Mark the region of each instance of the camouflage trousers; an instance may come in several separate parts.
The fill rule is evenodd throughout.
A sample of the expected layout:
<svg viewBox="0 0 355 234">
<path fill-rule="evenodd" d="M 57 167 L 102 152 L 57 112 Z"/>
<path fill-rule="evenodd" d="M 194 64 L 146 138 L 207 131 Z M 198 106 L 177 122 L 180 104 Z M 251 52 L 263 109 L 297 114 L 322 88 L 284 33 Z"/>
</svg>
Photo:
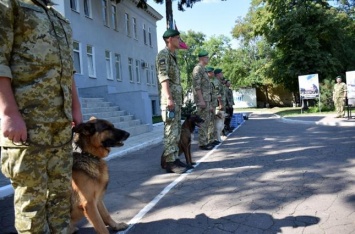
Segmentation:
<svg viewBox="0 0 355 234">
<path fill-rule="evenodd" d="M 72 135 L 70 121 L 65 123 L 44 124 L 38 125 L 32 129 L 28 127 L 29 142 L 29 146 L 16 146 L 9 147 L 4 145 L 2 140 L 1 159 L 1 168 L 4 175 L 9 178 L 14 189 L 15 227 L 19 233 L 67 233 L 70 220 L 71 193 L 72 158 L 71 133 Z M 65 143 L 62 147 L 52 148 L 46 147 L 41 145 L 61 145 Z M 65 144 L 68 140 L 69 144 Z"/>
<path fill-rule="evenodd" d="M 209 143 L 213 142 L 216 138 L 215 133 L 215 117 L 214 113 L 211 113 L 211 117 L 208 127 L 208 139 Z M 213 109 L 214 111 L 216 107 L 213 107 Z"/>
<path fill-rule="evenodd" d="M 336 98 L 334 99 L 334 103 L 336 111 L 337 116 L 339 116 L 344 117 L 345 115 L 344 103 L 344 99 L 341 97 Z"/>
<path fill-rule="evenodd" d="M 163 156 L 166 157 L 166 162 L 173 162 L 177 159 L 179 158 L 179 149 L 178 144 L 180 139 L 181 129 L 181 106 L 177 106 L 175 109 L 175 117 L 172 119 L 167 119 L 166 115 L 166 111 L 164 108 L 162 111 L 162 118 L 164 122 L 164 139 L 163 137 L 164 151 Z"/>
<path fill-rule="evenodd" d="M 204 123 L 201 124 L 199 129 L 198 132 L 199 142 L 199 146 L 202 146 L 207 145 L 210 143 L 208 137 L 208 127 L 210 123 L 211 119 L 211 104 L 210 102 L 206 102 L 206 108 L 203 108 L 197 107 L 197 113 L 203 120 L 204 118 Z"/>
</svg>

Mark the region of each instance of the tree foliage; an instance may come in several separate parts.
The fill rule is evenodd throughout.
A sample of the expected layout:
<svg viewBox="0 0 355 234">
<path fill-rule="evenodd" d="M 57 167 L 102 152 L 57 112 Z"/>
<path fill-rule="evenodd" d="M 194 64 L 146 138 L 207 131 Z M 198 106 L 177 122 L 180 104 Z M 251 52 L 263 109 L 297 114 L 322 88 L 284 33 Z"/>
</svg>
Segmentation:
<svg viewBox="0 0 355 234">
<path fill-rule="evenodd" d="M 344 74 L 346 71 L 354 69 L 355 60 L 354 41 L 354 21 L 349 15 L 340 8 L 336 8 L 332 6 L 325 0 L 253 0 L 252 5 L 246 17 L 237 21 L 236 25 L 233 31 L 233 36 L 240 39 L 246 48 L 250 47 L 252 40 L 259 37 L 264 38 L 268 49 L 259 62 L 261 62 L 260 66 L 264 65 L 261 74 L 266 80 L 271 79 L 274 83 L 284 85 L 288 90 L 296 92 L 298 89 L 298 76 L 306 74 L 318 73 L 321 80 L 330 77 L 334 77 L 339 74 Z M 251 55 L 256 52 L 250 51 Z"/>
</svg>

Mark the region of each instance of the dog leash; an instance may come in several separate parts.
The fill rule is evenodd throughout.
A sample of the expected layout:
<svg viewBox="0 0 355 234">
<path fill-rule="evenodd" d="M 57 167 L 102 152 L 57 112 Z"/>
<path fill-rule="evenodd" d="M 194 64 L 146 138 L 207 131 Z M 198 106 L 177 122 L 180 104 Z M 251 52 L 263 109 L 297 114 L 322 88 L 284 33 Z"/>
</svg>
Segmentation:
<svg viewBox="0 0 355 234">
<path fill-rule="evenodd" d="M 73 138 L 73 134 L 72 134 L 69 140 L 66 142 L 62 144 L 53 146 L 40 144 L 30 141 L 25 141 L 24 143 L 22 140 L 20 144 L 16 143 L 12 140 L 12 144 L 14 144 L 16 146 L 30 146 L 30 145 L 34 146 L 48 149 L 49 148 L 60 148 L 72 142 Z"/>
</svg>

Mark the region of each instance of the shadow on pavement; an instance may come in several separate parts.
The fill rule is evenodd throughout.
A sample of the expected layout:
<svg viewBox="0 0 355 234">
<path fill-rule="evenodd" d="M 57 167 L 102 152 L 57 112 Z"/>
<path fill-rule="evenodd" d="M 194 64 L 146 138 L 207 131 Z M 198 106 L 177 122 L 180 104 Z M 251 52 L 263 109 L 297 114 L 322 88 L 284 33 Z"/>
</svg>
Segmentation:
<svg viewBox="0 0 355 234">
<path fill-rule="evenodd" d="M 128 233 L 133 234 L 139 233 L 152 234 L 160 234 L 172 233 L 176 234 L 189 233 L 202 233 L 206 234 L 211 233 L 261 233 L 276 234 L 282 232 L 281 228 L 286 227 L 300 228 L 317 224 L 321 220 L 317 217 L 311 216 L 288 216 L 282 219 L 275 219 L 273 216 L 266 213 L 241 213 L 239 214 L 231 215 L 214 219 L 209 217 L 204 214 L 200 214 L 193 218 L 189 219 L 187 218 L 175 220 L 171 219 L 165 219 L 152 222 L 136 224 Z"/>
</svg>

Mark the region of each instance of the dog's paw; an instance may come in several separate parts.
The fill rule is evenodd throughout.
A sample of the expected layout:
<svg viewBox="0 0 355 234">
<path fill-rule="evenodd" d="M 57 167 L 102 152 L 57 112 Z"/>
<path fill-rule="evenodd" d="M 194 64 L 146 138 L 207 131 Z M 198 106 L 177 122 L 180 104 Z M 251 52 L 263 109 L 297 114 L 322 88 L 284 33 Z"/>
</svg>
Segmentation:
<svg viewBox="0 0 355 234">
<path fill-rule="evenodd" d="M 116 231 L 121 231 L 126 229 L 130 226 L 129 225 L 123 222 L 119 223 L 115 223 L 117 224 L 113 227 L 111 228 Z"/>
</svg>

